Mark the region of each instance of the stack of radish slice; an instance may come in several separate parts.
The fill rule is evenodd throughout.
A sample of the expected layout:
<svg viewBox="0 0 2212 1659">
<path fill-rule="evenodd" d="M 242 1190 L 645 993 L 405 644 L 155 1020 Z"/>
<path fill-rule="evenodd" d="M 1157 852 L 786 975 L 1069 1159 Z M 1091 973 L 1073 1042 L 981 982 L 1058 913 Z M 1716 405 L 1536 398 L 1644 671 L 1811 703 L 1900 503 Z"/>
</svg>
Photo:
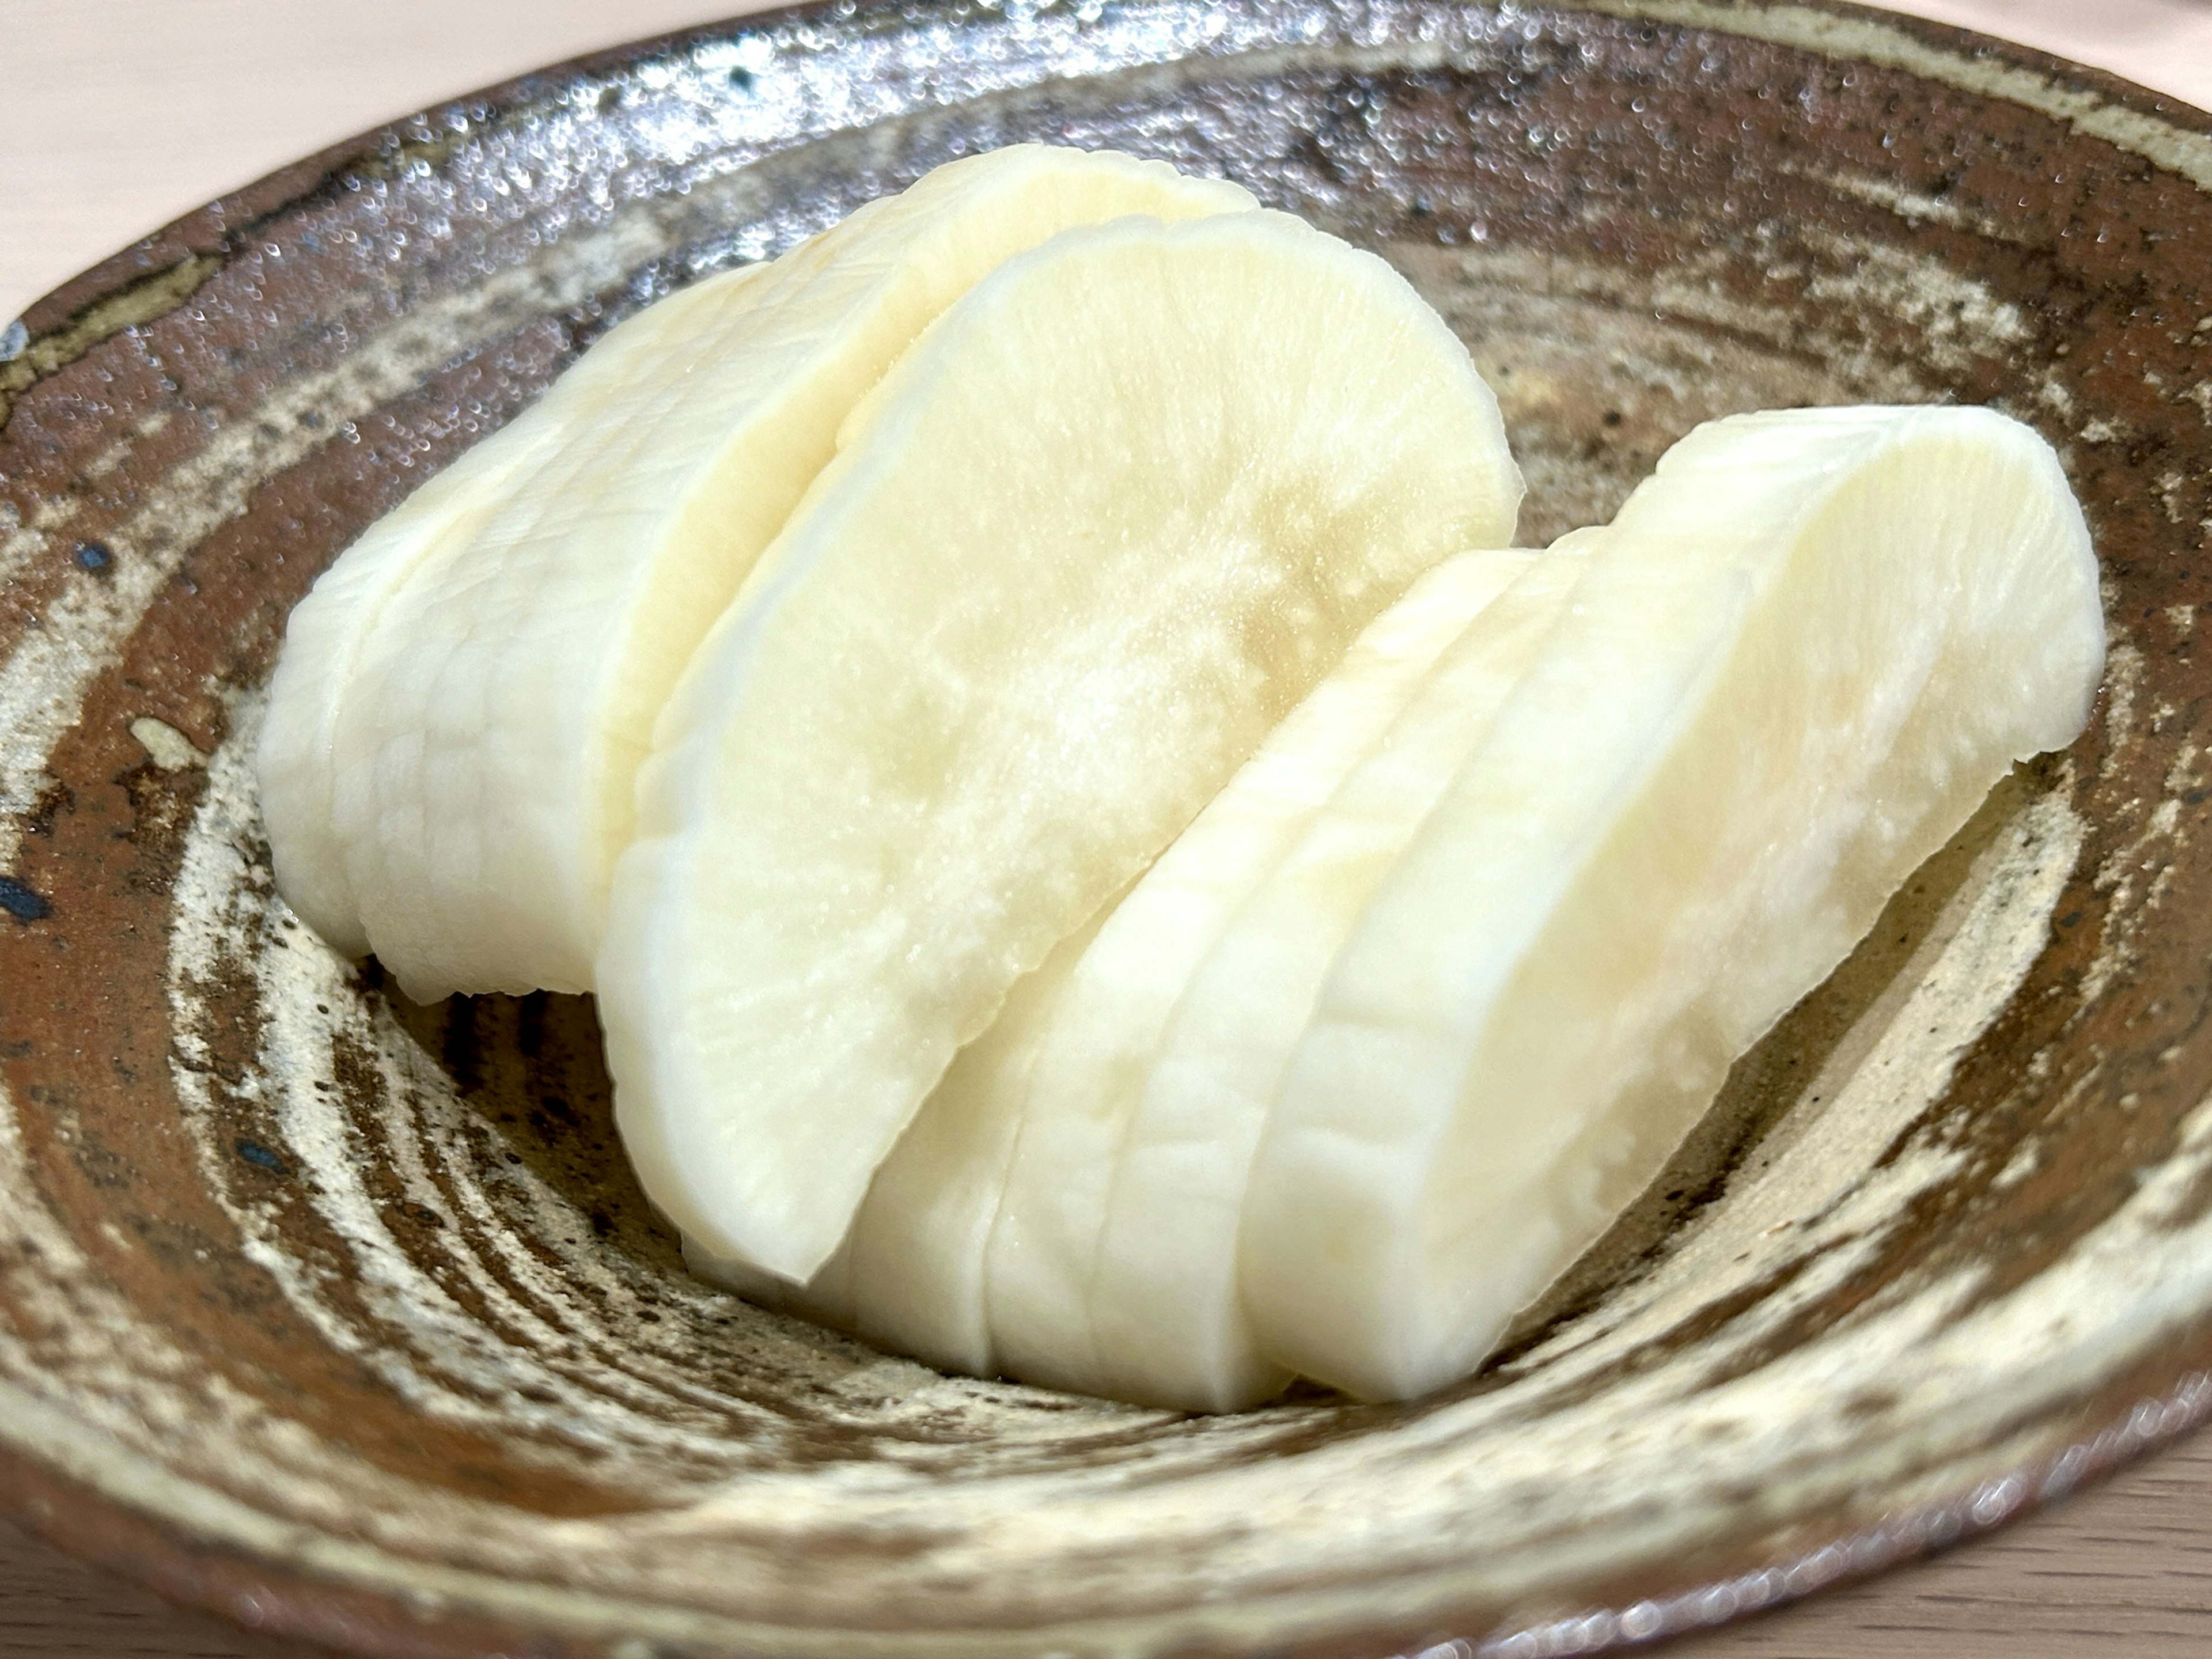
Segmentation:
<svg viewBox="0 0 2212 1659">
<path fill-rule="evenodd" d="M 1119 157 L 1026 147 L 953 164 L 769 265 L 699 284 L 615 330 L 543 400 L 363 537 L 295 614 L 264 734 L 263 802 L 283 892 L 337 949 L 379 954 L 408 992 L 595 988 L 629 1155 L 702 1273 L 940 1366 L 1203 1411 L 1254 1405 L 1301 1373 L 1369 1398 L 1403 1398 L 1462 1376 L 1666 1159 L 1741 1050 L 1847 953 L 1888 896 L 2015 761 L 2072 740 L 2101 672 L 2103 631 L 2087 533 L 2049 447 L 2016 422 L 1974 409 L 1812 410 L 1716 422 L 1682 441 L 1613 522 L 1538 552 L 1503 550 L 1521 493 L 1493 400 L 1449 332 L 1387 266 L 1220 185 Z"/>
<path fill-rule="evenodd" d="M 1163 223 L 1254 209 L 1243 190 L 1130 159 L 1028 146 L 950 165 L 773 263 L 698 284 L 627 321 L 587 353 L 533 410 L 436 479 L 353 547 L 296 611 L 275 683 L 262 757 L 263 805 L 280 881 L 306 921 L 342 950 L 375 952 L 410 994 L 591 988 L 613 865 L 634 833 L 635 779 L 660 711 L 699 643 L 837 450 L 839 428 L 860 399 L 955 301 L 1002 264 L 1068 229 L 1143 216 Z"/>
</svg>

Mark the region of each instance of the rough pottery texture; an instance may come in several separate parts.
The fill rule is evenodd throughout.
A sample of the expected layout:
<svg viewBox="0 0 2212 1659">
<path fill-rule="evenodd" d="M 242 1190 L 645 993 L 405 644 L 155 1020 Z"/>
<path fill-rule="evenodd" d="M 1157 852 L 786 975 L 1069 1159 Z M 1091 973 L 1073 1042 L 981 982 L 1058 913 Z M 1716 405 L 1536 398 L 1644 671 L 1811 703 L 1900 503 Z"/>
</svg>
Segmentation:
<svg viewBox="0 0 2212 1659">
<path fill-rule="evenodd" d="M 42 302 L 0 354 L 0 1489 L 33 1526 L 181 1597 L 335 1645 L 388 1654 L 924 1656 L 1580 1652 L 1730 1616 L 1988 1525 L 2192 1423 L 2212 1406 L 2212 680 L 2193 657 L 2212 544 L 2212 120 L 2024 52 L 1841 8 L 1622 0 L 1586 9 L 1159 0 L 832 9 L 754 20 L 536 77 L 341 148 L 197 215 Z M 2094 723 L 2072 751 L 2021 769 L 1896 902 L 1853 960 L 1754 1051 L 1674 1165 L 1475 1379 L 1413 1406 L 1361 1408 L 1313 1390 L 1239 1418 L 1190 1419 L 931 1374 L 692 1281 L 617 1157 L 590 1005 L 547 997 L 415 1007 L 325 951 L 275 898 L 247 765 L 286 610 L 362 527 L 524 404 L 613 319 L 700 274 L 768 255 L 958 153 L 1028 138 L 1114 146 L 1222 174 L 1395 260 L 1459 329 L 1498 392 L 1532 486 L 1524 541 L 1607 515 L 1668 442 L 1707 416 L 1765 405 L 1863 400 L 1993 402 L 2053 439 L 2087 507 L 2105 572 L 2112 668 Z"/>
</svg>

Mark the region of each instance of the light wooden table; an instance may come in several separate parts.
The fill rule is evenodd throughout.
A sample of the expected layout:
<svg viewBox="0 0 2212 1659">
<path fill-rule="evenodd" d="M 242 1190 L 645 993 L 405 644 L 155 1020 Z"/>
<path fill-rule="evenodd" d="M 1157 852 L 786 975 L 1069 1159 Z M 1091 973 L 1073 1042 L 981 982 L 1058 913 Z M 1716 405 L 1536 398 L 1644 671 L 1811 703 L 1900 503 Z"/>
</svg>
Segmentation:
<svg viewBox="0 0 2212 1659">
<path fill-rule="evenodd" d="M 386 0 L 362 7 L 302 0 L 0 0 L 0 325 L 45 290 L 176 215 L 296 157 L 385 119 L 540 64 L 596 47 L 751 9 L 737 0 Z M 1935 1560 L 1668 1650 L 1681 1659 L 1844 1659 L 1941 1653 L 1944 1659 L 2147 1659 L 2212 1653 L 2212 1431 L 2064 1506 Z M 255 1639 L 203 1615 L 181 1613 L 0 1523 L 0 1657 L 128 1655 L 158 1659 L 295 1659 L 300 1650 Z M 1908 9 L 2020 39 L 2212 107 L 2212 0 L 1914 0 Z"/>
</svg>

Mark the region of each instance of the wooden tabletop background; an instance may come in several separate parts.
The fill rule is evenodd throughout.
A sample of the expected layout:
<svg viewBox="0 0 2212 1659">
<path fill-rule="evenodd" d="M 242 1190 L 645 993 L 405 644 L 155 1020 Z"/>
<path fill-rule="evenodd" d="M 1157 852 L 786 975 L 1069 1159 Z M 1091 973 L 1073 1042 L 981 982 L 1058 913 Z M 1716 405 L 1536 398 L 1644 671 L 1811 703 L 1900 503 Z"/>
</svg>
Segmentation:
<svg viewBox="0 0 2212 1659">
<path fill-rule="evenodd" d="M 401 113 L 585 51 L 753 9 L 738 0 L 386 0 L 362 7 L 308 0 L 0 0 L 0 325 L 49 288 L 179 214 L 301 155 Z M 1670 1647 L 1668 1659 L 2147 1659 L 2212 1654 L 2212 1430 L 2073 1501 L 1928 1562 Z M 205 1615 L 181 1613 L 0 1522 L 0 1659 L 76 1656 L 143 1659 L 301 1659 L 303 1649 L 252 1637 Z M 2212 0 L 1912 0 L 1902 8 L 2023 40 L 2212 108 Z"/>
</svg>

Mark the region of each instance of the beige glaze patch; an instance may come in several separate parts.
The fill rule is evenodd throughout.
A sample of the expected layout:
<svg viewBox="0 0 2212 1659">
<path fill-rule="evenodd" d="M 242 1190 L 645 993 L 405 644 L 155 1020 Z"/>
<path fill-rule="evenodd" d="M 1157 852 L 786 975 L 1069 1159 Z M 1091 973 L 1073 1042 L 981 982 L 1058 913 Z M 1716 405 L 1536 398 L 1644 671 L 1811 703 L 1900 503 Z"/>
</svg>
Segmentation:
<svg viewBox="0 0 2212 1659">
<path fill-rule="evenodd" d="M 209 758 L 175 728 L 153 716 L 141 716 L 131 721 L 130 732 L 157 767 L 173 771 L 204 764 Z"/>
</svg>

